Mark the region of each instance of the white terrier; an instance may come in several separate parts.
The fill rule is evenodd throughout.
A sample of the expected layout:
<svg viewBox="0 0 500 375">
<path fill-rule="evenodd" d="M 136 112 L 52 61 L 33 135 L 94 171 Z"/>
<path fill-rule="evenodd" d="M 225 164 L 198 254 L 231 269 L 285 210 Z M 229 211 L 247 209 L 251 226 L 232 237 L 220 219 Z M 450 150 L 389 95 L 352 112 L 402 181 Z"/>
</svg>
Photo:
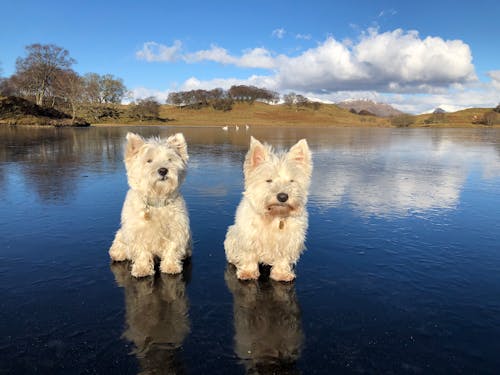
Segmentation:
<svg viewBox="0 0 500 375">
<path fill-rule="evenodd" d="M 286 153 L 276 154 L 269 145 L 263 144 L 251 136 L 250 148 L 246 156 L 244 164 L 245 190 L 236 212 L 235 224 L 229 227 L 224 244 L 227 260 L 238 268 L 236 274 L 239 279 L 257 279 L 259 275 L 259 262 L 271 266 L 270 278 L 279 281 L 292 281 L 295 277 L 293 268 L 303 250 L 308 223 L 308 217 L 306 207 L 308 191 L 312 172 L 312 162 L 311 153 L 305 139 L 301 140 Z"/>
<path fill-rule="evenodd" d="M 187 145 L 183 135 L 178 133 L 166 139 L 154 138 L 146 140 L 132 132 L 126 135 L 125 159 L 129 188 L 123 207 L 121 218 L 121 227 L 117 233 L 109 252 L 111 259 L 117 261 L 132 260 L 131 274 L 135 277 L 142 277 L 154 274 L 154 257 L 161 258 L 160 269 L 162 273 L 176 274 L 182 272 L 182 260 L 191 255 L 191 238 L 187 210 L 184 200 L 178 191 L 185 177 L 188 158 Z"/>
</svg>

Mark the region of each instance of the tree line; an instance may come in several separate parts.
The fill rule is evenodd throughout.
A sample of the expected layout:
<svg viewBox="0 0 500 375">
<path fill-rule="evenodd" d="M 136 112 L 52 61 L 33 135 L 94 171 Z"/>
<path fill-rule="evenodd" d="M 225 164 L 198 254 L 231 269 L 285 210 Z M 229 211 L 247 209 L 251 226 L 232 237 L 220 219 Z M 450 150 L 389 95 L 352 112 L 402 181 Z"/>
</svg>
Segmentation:
<svg viewBox="0 0 500 375">
<path fill-rule="evenodd" d="M 220 88 L 209 90 L 205 90 L 201 89 L 185 91 L 175 92 L 170 93 L 167 99 L 167 104 L 174 105 L 183 108 L 188 108 L 197 109 L 205 107 L 211 107 L 216 110 L 226 111 L 231 110 L 234 102 L 244 102 L 253 103 L 259 101 L 270 103 L 277 103 L 280 97 L 278 93 L 267 89 L 253 86 L 239 85 L 234 85 L 228 90 L 224 90 Z"/>
<path fill-rule="evenodd" d="M 94 123 L 105 118 L 119 118 L 122 114 L 114 104 L 120 104 L 128 93 L 122 79 L 109 74 L 88 73 L 81 75 L 72 68 L 77 62 L 66 49 L 56 45 L 35 43 L 25 47 L 26 56 L 17 58 L 15 74 L 7 78 L 1 78 L 0 68 L 0 95 L 21 97 L 31 101 L 40 106 L 57 109 L 71 115 L 73 120 L 78 116 Z M 274 104 L 278 103 L 281 98 L 277 92 L 263 88 L 245 85 L 234 85 L 229 89 L 216 88 L 211 90 L 198 89 L 189 91 L 171 92 L 165 103 L 182 108 L 200 109 L 206 107 L 211 107 L 216 110 L 229 111 L 235 102 L 253 103 L 259 101 Z M 153 97 L 148 97 L 131 103 L 127 110 L 127 116 L 142 121 L 146 119 L 159 119 L 160 102 Z M 309 106 L 317 110 L 320 104 L 295 93 L 290 93 L 283 96 L 284 105 L 297 108 Z"/>
</svg>

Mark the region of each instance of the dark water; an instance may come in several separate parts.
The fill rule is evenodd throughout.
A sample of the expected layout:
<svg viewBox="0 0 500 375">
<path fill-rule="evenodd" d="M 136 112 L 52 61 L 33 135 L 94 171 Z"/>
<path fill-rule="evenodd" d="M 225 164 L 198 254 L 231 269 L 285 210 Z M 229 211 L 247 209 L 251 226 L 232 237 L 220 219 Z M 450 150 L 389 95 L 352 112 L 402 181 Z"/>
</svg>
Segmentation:
<svg viewBox="0 0 500 375">
<path fill-rule="evenodd" d="M 353 373 L 395 374 L 408 373 L 500 373 L 500 130 L 316 129 L 281 128 L 223 132 L 220 128 L 180 128 L 189 142 L 190 164 L 183 192 L 189 208 L 194 241 L 193 258 L 183 274 L 176 277 L 157 274 L 154 278 L 134 280 L 124 264 L 110 265 L 107 252 L 119 223 L 120 211 L 127 188 L 121 150 L 127 128 L 55 129 L 1 129 L 0 137 L 0 373 L 98 374 L 159 373 L 218 374 L 263 373 L 310 374 Z M 268 281 L 241 283 L 236 280 L 234 270 L 226 265 L 222 243 L 242 193 L 242 163 L 250 135 L 286 148 L 306 136 L 314 154 L 314 172 L 309 205 L 310 221 L 306 250 L 297 266 L 297 279 L 292 285 Z M 172 134 L 173 128 L 132 128 L 143 135 Z"/>
</svg>

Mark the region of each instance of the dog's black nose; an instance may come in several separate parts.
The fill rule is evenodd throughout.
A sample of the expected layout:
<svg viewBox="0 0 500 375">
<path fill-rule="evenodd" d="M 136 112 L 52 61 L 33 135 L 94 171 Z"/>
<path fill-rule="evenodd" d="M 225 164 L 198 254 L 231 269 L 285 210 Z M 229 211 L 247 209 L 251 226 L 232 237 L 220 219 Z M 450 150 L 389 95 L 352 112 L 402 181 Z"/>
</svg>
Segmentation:
<svg viewBox="0 0 500 375">
<path fill-rule="evenodd" d="M 162 176 L 164 176 L 168 173 L 168 169 L 163 167 L 158 169 L 158 174 Z"/>
<path fill-rule="evenodd" d="M 281 192 L 282 193 L 278 193 L 277 196 L 278 201 L 282 203 L 286 202 L 288 199 L 288 194 Z"/>
</svg>

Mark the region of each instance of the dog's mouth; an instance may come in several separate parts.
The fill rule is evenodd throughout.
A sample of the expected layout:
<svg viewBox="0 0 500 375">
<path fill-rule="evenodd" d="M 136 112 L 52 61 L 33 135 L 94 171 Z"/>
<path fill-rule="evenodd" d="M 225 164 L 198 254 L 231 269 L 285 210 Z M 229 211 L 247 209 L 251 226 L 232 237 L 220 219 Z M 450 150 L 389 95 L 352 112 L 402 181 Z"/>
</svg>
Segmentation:
<svg viewBox="0 0 500 375">
<path fill-rule="evenodd" d="M 274 217 L 288 217 L 295 208 L 292 206 L 288 204 L 284 203 L 275 203 L 267 206 L 267 214 Z"/>
</svg>

